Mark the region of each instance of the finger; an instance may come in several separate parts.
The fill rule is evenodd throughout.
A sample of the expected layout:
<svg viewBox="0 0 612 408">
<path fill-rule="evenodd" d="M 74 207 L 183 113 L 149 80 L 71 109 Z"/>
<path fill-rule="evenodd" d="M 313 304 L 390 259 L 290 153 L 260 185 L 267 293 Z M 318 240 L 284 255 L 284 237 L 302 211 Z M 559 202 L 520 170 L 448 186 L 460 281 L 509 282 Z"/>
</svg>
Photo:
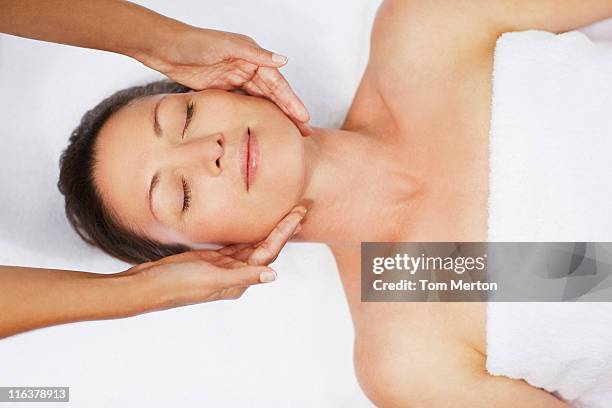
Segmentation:
<svg viewBox="0 0 612 408">
<path fill-rule="evenodd" d="M 245 82 L 242 86 L 242 89 L 245 91 L 249 94 L 255 96 L 264 97 L 266 96 L 262 89 L 259 88 L 256 84 L 251 81 L 247 81 L 249 82 Z"/>
<path fill-rule="evenodd" d="M 193 250 L 174 255 L 168 256 L 157 261 L 158 264 L 179 263 L 179 262 L 194 261 L 203 260 L 208 262 L 212 262 L 223 256 L 216 251 L 212 250 Z"/>
<path fill-rule="evenodd" d="M 264 86 L 263 88 L 259 87 L 256 83 L 252 81 L 248 81 L 242 85 L 242 89 L 246 91 L 249 94 L 255 96 L 263 97 L 271 101 L 277 105 L 294 123 L 298 128 L 304 124 L 295 118 L 291 116 L 291 112 L 288 110 L 287 106 L 283 105 L 271 92 L 270 89 Z M 307 129 L 311 129 L 306 123 Z M 260 82 L 263 86 L 264 84 Z"/>
<path fill-rule="evenodd" d="M 300 122 L 294 121 L 295 124 L 298 128 L 299 129 L 302 136 L 307 137 L 311 135 L 312 135 L 313 131 L 310 125 L 306 122 Z"/>
<path fill-rule="evenodd" d="M 232 57 L 242 59 L 259 66 L 276 68 L 281 67 L 287 63 L 288 59 L 286 56 L 274 53 L 261 47 L 254 43 L 246 45 L 242 42 L 233 45 L 231 51 Z"/>
<path fill-rule="evenodd" d="M 307 211 L 305 207 L 297 207 L 280 221 L 264 241 L 259 245 L 255 249 L 248 258 L 247 263 L 251 265 L 266 265 L 274 261 L 288 240 L 292 237 L 294 232 Z"/>
<path fill-rule="evenodd" d="M 293 90 L 287 81 L 278 69 L 266 68 L 262 68 L 256 73 L 256 77 L 259 74 L 260 70 L 263 70 L 262 80 L 271 91 L 271 97 L 277 100 L 280 105 L 285 106 L 290 116 L 301 122 L 308 122 L 310 118 L 308 111 L 303 103 Z"/>
<path fill-rule="evenodd" d="M 250 246 L 252 246 L 252 243 L 242 243 L 238 244 L 234 244 L 226 246 L 216 251 L 224 255 L 232 255 L 241 250 Z"/>
<path fill-rule="evenodd" d="M 259 96 L 263 97 L 271 101 L 277 105 L 290 119 L 295 120 L 291 115 L 291 113 L 286 105 L 282 104 L 280 100 L 276 97 L 272 91 L 261 78 L 256 75 L 250 79 L 252 80 L 245 83 L 242 88 L 252 95 Z"/>
<path fill-rule="evenodd" d="M 215 252 L 217 252 L 224 255 L 231 256 L 236 259 L 241 261 L 246 262 L 253 251 L 265 241 L 262 241 L 256 244 L 254 243 L 242 243 L 229 245 L 220 249 Z M 305 207 L 299 206 L 295 206 L 292 210 L 285 218 L 292 213 L 296 211 L 304 215 L 307 211 Z M 301 228 L 301 226 L 298 221 L 298 224 L 289 238 L 293 237 Z"/>
<path fill-rule="evenodd" d="M 277 278 L 277 274 L 273 269 L 268 267 L 248 265 L 243 267 L 232 269 L 221 269 L 222 271 L 219 277 L 219 284 L 223 287 L 229 288 L 238 287 L 246 287 L 262 283 L 267 283 L 275 281 Z"/>
<path fill-rule="evenodd" d="M 311 126 L 306 122 L 301 122 L 290 116 L 290 112 L 284 106 L 280 106 L 281 110 L 291 119 L 300 132 L 304 137 L 310 136 L 313 132 Z M 265 93 L 254 83 L 254 82 L 250 81 L 245 83 L 241 88 L 249 94 L 255 96 L 266 97 Z"/>
<path fill-rule="evenodd" d="M 259 87 L 265 92 L 266 96 L 282 108 L 289 116 L 294 118 L 300 122 L 306 122 L 310 119 L 309 114 L 306 108 L 298 97 L 293 91 L 289 84 L 279 71 L 273 68 L 259 68 L 253 79 Z"/>
</svg>

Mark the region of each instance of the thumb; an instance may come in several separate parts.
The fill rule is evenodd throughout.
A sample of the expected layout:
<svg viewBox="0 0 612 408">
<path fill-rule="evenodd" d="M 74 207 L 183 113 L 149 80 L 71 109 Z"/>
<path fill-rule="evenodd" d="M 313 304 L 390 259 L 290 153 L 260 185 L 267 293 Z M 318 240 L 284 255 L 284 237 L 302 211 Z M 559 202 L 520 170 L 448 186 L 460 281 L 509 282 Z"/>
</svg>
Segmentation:
<svg viewBox="0 0 612 408">
<path fill-rule="evenodd" d="M 286 64 L 288 60 L 286 56 L 280 55 L 272 52 L 260 47 L 256 44 L 239 47 L 235 54 L 236 58 L 242 59 L 259 66 L 272 67 L 280 67 Z"/>
<path fill-rule="evenodd" d="M 227 270 L 226 269 L 222 276 L 221 283 L 224 287 L 234 287 L 238 286 L 243 287 L 264 283 L 268 283 L 276 280 L 277 276 L 276 272 L 272 268 L 259 266 L 249 266 Z"/>
</svg>

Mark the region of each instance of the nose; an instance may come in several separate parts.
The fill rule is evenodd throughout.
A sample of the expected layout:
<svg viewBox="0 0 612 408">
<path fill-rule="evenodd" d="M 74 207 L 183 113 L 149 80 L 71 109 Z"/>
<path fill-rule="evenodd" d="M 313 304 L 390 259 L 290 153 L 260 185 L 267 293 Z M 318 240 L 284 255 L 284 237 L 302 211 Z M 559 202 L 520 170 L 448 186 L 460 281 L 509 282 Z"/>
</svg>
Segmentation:
<svg viewBox="0 0 612 408">
<path fill-rule="evenodd" d="M 207 173 L 214 176 L 220 175 L 223 168 L 223 158 L 225 150 L 225 141 L 222 133 L 217 133 L 211 135 L 199 137 L 195 137 L 180 145 L 176 152 L 179 162 L 185 166 L 199 170 L 203 169 Z"/>
</svg>

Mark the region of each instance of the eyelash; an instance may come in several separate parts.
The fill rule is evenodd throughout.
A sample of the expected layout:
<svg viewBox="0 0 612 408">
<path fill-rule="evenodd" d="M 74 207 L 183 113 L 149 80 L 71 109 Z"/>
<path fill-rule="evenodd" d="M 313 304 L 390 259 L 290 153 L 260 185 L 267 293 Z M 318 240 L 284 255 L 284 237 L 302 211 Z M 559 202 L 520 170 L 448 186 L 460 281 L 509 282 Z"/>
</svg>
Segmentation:
<svg viewBox="0 0 612 408">
<path fill-rule="evenodd" d="M 195 105 L 193 101 L 191 101 L 187 104 L 186 109 L 186 116 L 185 125 L 182 134 L 183 139 L 193 116 Z"/>
<path fill-rule="evenodd" d="M 191 190 L 188 185 L 186 180 L 183 176 L 182 181 L 182 183 L 184 195 L 183 205 L 182 209 L 182 213 L 184 213 L 189 209 L 191 201 Z"/>
</svg>

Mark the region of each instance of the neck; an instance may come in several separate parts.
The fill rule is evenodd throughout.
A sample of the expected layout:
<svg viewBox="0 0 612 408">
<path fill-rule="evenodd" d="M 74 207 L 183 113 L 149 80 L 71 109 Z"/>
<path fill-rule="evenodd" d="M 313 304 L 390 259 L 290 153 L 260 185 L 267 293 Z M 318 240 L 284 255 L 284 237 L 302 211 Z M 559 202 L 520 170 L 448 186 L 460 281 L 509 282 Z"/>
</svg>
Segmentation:
<svg viewBox="0 0 612 408">
<path fill-rule="evenodd" d="M 326 243 L 332 245 L 353 244 L 363 241 L 392 240 L 394 226 L 398 225 L 408 215 L 411 198 L 415 196 L 419 184 L 409 170 L 409 160 L 385 139 L 373 137 L 357 132 L 331 129 L 315 128 L 313 134 L 304 140 L 306 170 L 305 185 L 300 203 L 310 210 L 302 222 L 302 231 L 294 237 L 298 240 Z"/>
</svg>

